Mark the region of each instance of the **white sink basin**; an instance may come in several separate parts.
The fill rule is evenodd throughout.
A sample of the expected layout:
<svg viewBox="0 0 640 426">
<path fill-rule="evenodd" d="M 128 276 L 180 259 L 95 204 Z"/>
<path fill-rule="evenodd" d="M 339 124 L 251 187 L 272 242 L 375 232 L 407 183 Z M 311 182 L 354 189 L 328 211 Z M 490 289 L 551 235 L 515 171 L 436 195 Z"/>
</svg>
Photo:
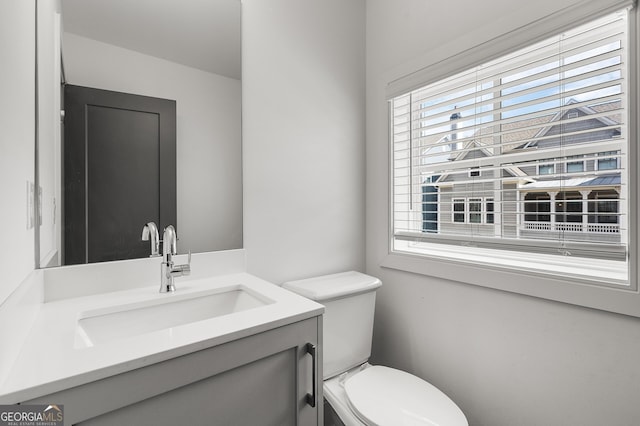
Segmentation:
<svg viewBox="0 0 640 426">
<path fill-rule="evenodd" d="M 115 306 L 88 311 L 80 313 L 76 328 L 75 343 L 75 348 L 85 348 L 116 340 L 180 326 L 191 323 L 231 314 L 271 304 L 273 301 L 240 284 L 208 291 L 184 294 L 160 294 L 150 300 L 125 305 Z"/>
</svg>

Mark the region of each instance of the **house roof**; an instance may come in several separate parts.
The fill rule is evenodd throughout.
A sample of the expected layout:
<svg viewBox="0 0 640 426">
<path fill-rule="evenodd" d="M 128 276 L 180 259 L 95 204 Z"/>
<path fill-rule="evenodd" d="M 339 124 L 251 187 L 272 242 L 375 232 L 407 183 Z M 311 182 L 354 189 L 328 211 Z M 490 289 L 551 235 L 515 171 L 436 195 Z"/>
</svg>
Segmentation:
<svg viewBox="0 0 640 426">
<path fill-rule="evenodd" d="M 503 154 L 528 148 L 536 148 L 538 141 L 534 139 L 544 137 L 567 114 L 573 110 L 578 109 L 586 115 L 591 115 L 620 109 L 620 101 L 608 102 L 600 104 L 587 106 L 572 97 L 564 106 L 576 105 L 573 107 L 564 109 L 554 114 L 550 114 L 502 124 L 501 148 Z M 488 123 L 487 125 L 475 130 L 474 139 L 467 140 L 461 150 L 451 152 L 448 161 L 457 161 L 464 160 L 473 152 L 479 152 L 484 157 L 492 156 L 491 148 L 494 141 L 493 137 L 495 125 Z M 616 113 L 603 117 L 593 117 L 607 126 L 621 123 L 621 115 Z M 527 176 L 516 166 L 509 166 L 508 171 L 515 176 Z M 446 136 L 434 141 L 439 147 L 444 142 L 455 143 L 455 140 L 451 140 Z M 447 174 L 440 175 L 439 182 L 446 180 Z M 426 146 L 425 153 L 431 150 L 430 146 Z"/>
<path fill-rule="evenodd" d="M 502 137 L 504 145 L 507 151 L 515 149 L 522 145 L 522 141 L 529 140 L 535 137 L 539 131 L 539 127 L 552 121 L 554 117 L 554 113 L 541 116 L 503 124 L 501 129 L 505 132 Z M 519 131 L 514 131 L 518 129 L 523 129 Z"/>
<path fill-rule="evenodd" d="M 578 105 L 572 108 L 568 108 L 553 114 L 549 114 L 503 124 L 501 125 L 502 137 L 501 135 L 502 152 L 507 153 L 516 149 L 522 149 L 536 146 L 538 141 L 534 139 L 544 136 L 564 117 L 573 109 L 578 109 L 586 115 L 591 115 L 604 112 L 619 110 L 621 101 L 615 101 L 596 105 Z M 452 152 L 449 161 L 457 161 L 465 159 L 473 146 L 483 150 L 485 154 L 491 155 L 489 150 L 493 142 L 494 125 L 490 123 L 476 130 L 474 135 L 475 139 L 467 141 L 460 152 Z M 612 114 L 604 117 L 593 117 L 607 126 L 619 124 L 621 120 L 621 114 Z M 565 106 L 581 104 L 574 98 L 568 100 Z M 448 135 L 439 139 L 438 143 L 449 141 Z"/>
<path fill-rule="evenodd" d="M 617 186 L 621 185 L 621 174 L 605 176 L 599 176 L 595 178 L 588 182 L 583 183 L 581 186 L 608 186 L 610 185 Z"/>
<path fill-rule="evenodd" d="M 534 140 L 530 141 L 523 145 L 514 149 L 533 147 L 539 143 L 537 139 L 544 136 L 557 124 L 553 124 L 559 121 L 567 115 L 572 110 L 576 109 L 582 111 L 586 116 L 602 112 L 608 111 L 619 108 L 620 102 L 611 102 L 607 104 L 602 104 L 607 106 L 598 111 L 593 107 L 585 105 L 579 105 L 572 108 L 562 110 L 553 115 L 548 125 L 540 129 L 533 137 Z M 606 126 L 614 125 L 619 123 L 605 116 L 601 117 L 595 117 L 593 118 L 601 122 Z M 572 98 L 564 105 L 568 106 L 579 103 L 578 101 Z M 613 105 L 617 103 L 617 107 Z"/>
<path fill-rule="evenodd" d="M 524 190 L 543 189 L 573 188 L 580 187 L 612 186 L 619 186 L 621 183 L 621 174 L 615 174 L 615 175 L 583 177 L 560 180 L 551 180 L 531 182 L 520 186 L 520 188 Z"/>
<path fill-rule="evenodd" d="M 492 156 L 491 152 L 485 147 L 490 143 L 483 143 L 482 140 L 483 129 L 480 129 L 477 134 L 481 137 L 466 142 L 463 147 L 459 152 L 453 151 L 449 158 L 450 161 L 456 161 L 461 160 L 467 157 L 472 151 L 476 151 L 478 150 L 484 154 L 484 156 Z M 474 147 L 478 149 L 470 149 Z"/>
</svg>

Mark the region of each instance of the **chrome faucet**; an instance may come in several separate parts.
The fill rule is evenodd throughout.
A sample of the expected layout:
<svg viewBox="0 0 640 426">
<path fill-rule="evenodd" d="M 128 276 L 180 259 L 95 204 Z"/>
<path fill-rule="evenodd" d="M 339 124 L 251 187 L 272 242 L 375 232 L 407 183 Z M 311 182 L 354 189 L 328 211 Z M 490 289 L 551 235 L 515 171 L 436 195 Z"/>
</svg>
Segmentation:
<svg viewBox="0 0 640 426">
<path fill-rule="evenodd" d="M 159 234 L 157 226 L 154 222 L 149 222 L 144 225 L 142 232 L 142 237 L 141 237 L 143 241 L 150 241 L 151 247 L 151 253 L 150 257 L 160 257 L 160 243 Z"/>
<path fill-rule="evenodd" d="M 177 254 L 177 238 L 175 229 L 171 224 L 164 229 L 162 242 L 163 244 L 163 260 L 161 264 L 161 283 L 160 292 L 162 293 L 175 291 L 174 279 L 177 276 L 185 276 L 190 274 L 191 253 L 189 250 L 188 260 L 188 264 L 174 265 L 172 258 L 172 256 Z"/>
</svg>

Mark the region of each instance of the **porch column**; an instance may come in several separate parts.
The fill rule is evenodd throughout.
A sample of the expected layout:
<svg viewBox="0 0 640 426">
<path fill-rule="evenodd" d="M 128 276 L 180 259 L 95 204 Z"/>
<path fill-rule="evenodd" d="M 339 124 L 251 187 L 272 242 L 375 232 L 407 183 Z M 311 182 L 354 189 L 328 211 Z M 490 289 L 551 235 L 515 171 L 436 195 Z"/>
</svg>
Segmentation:
<svg viewBox="0 0 640 426">
<path fill-rule="evenodd" d="M 556 231 L 556 226 L 555 228 L 556 220 L 556 208 L 555 204 L 556 200 L 555 199 L 558 193 L 559 192 L 553 192 L 549 191 L 548 193 L 550 197 L 550 230 L 552 231 Z"/>
<path fill-rule="evenodd" d="M 589 218 L 588 213 L 588 196 L 590 192 L 589 190 L 581 190 L 583 191 L 578 191 L 581 193 L 582 197 L 582 231 L 584 232 L 588 232 L 588 223 L 589 225 L 588 218 Z"/>
<path fill-rule="evenodd" d="M 521 233 L 521 227 L 524 227 L 524 212 L 525 208 L 521 204 L 521 200 L 524 200 L 526 194 L 521 194 L 521 193 L 518 187 L 516 190 L 516 236 L 519 240 Z"/>
</svg>

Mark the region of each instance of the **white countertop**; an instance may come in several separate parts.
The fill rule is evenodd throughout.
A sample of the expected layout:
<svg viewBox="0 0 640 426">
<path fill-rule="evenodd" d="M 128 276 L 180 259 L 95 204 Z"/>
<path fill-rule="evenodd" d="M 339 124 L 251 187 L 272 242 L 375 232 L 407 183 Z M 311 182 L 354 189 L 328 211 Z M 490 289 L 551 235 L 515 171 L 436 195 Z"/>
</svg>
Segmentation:
<svg viewBox="0 0 640 426">
<path fill-rule="evenodd" d="M 7 377 L 0 385 L 0 403 L 9 404 L 27 400 L 94 381 L 196 351 L 323 314 L 323 306 L 247 273 L 234 273 L 183 281 L 176 279 L 177 290 L 174 294 L 158 293 L 158 285 L 57 300 L 46 302 L 40 306 L 34 322 Z M 159 299 L 165 299 L 225 287 L 230 285 L 242 285 L 270 299 L 273 303 L 247 310 L 135 336 L 106 342 L 87 347 L 79 347 L 75 343 L 78 320 L 83 312 L 127 304 Z"/>
</svg>

